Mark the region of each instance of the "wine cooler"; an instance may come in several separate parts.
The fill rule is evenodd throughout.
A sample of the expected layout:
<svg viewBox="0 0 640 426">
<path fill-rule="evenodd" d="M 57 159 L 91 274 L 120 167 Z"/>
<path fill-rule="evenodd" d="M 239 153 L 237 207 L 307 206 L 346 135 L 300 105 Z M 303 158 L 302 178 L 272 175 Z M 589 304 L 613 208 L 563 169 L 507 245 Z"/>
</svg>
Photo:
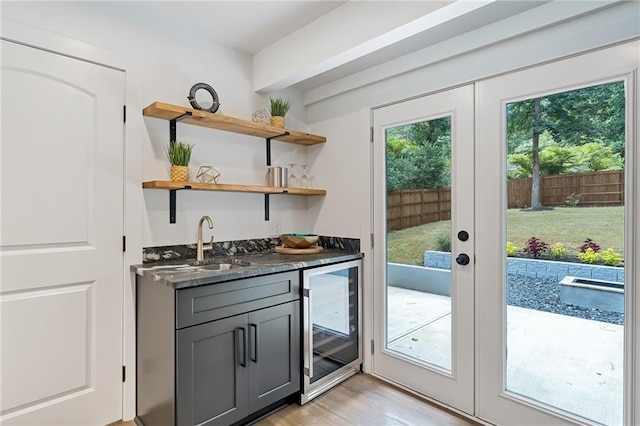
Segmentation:
<svg viewBox="0 0 640 426">
<path fill-rule="evenodd" d="M 300 400 L 301 405 L 305 403 L 361 370 L 361 338 L 360 334 L 361 314 L 360 296 L 361 288 L 361 260 L 324 266 L 303 271 L 303 387 Z"/>
</svg>

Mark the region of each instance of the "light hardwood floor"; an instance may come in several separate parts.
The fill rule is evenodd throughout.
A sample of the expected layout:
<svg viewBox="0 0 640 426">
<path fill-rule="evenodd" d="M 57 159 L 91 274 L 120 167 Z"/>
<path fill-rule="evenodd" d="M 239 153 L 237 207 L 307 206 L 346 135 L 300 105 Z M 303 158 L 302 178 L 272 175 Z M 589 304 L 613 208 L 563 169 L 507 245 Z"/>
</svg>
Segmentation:
<svg viewBox="0 0 640 426">
<path fill-rule="evenodd" d="M 475 424 L 450 412 L 433 405 L 367 374 L 358 374 L 303 406 L 290 405 L 257 423 L 259 426 L 342 425 L 414 425 L 418 426 L 439 425 L 454 425 L 458 426 Z"/>
<path fill-rule="evenodd" d="M 307 425 L 330 426 L 371 425 L 440 426 L 449 425 L 458 426 L 475 425 L 475 423 L 442 409 L 367 374 L 358 374 L 303 406 L 292 404 L 255 424 L 259 426 L 300 426 Z M 136 426 L 134 422 L 118 422 L 108 426 Z"/>
</svg>

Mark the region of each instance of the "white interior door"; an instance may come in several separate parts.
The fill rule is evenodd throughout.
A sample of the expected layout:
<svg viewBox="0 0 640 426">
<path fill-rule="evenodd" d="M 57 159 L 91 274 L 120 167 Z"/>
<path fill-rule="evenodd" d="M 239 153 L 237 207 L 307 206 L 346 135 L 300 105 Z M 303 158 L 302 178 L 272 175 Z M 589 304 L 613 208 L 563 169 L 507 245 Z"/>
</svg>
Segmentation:
<svg viewBox="0 0 640 426">
<path fill-rule="evenodd" d="M 637 131 L 634 124 L 637 119 L 637 74 L 640 47 L 635 42 L 494 78 L 477 84 L 478 112 L 476 146 L 476 221 L 478 225 L 476 234 L 477 332 L 477 416 L 496 424 L 514 424 L 547 425 L 571 422 L 593 424 L 638 424 L 638 417 L 633 418 L 634 404 L 631 391 L 638 360 L 631 343 L 637 338 L 638 246 L 638 162 Z M 624 237 L 624 325 L 570 316 L 565 312 L 547 312 L 542 308 L 512 306 L 508 299 L 511 286 L 508 282 L 519 272 L 507 268 L 506 251 L 507 236 L 517 211 L 507 211 L 507 109 L 521 102 L 537 102 L 538 116 L 543 117 L 546 97 L 571 93 L 616 82 L 624 91 L 623 107 L 626 111 L 626 144 L 624 205 L 616 208 L 605 225 L 612 226 L 608 232 Z M 541 260 L 536 264 L 538 276 L 515 280 L 520 292 L 530 291 L 550 279 L 550 289 L 558 286 L 558 277 L 583 273 L 572 264 L 556 278 L 547 278 L 560 263 Z M 548 244 L 579 244 L 593 232 L 589 224 L 579 226 L 569 221 L 564 228 L 573 228 L 574 242 L 550 234 Z M 560 216 L 597 209 L 581 207 L 571 210 L 556 206 L 552 221 L 561 221 Z M 550 223 L 540 222 L 540 228 L 530 230 L 529 236 L 539 236 Z M 531 211 L 525 220 L 534 221 L 539 212 Z M 604 296 L 597 296 L 591 303 L 596 303 Z M 561 302 L 576 305 L 584 301 Z M 607 104 L 597 108 L 603 110 L 612 106 Z M 535 298 L 548 295 L 529 296 Z"/>
<path fill-rule="evenodd" d="M 0 242 L 1 280 L 0 298 L 1 320 L 1 420 L 4 425 L 104 425 L 122 418 L 122 311 L 123 265 L 122 241 L 123 229 L 123 136 L 124 72 L 2 40 L 2 61 L 1 228 Z"/>
<path fill-rule="evenodd" d="M 473 300 L 474 296 L 474 231 L 473 156 L 474 88 L 470 85 L 376 109 L 373 116 L 374 144 L 374 211 L 375 241 L 374 254 L 375 316 L 373 373 L 468 413 L 474 414 L 473 386 L 474 360 Z M 436 254 L 446 259 L 440 269 L 423 266 L 425 250 L 434 250 L 435 237 L 450 241 L 451 257 L 448 253 Z M 391 206 L 391 198 L 396 196 L 409 198 Z M 468 265 L 461 256 L 460 265 L 454 261 L 461 254 L 468 256 Z M 392 225 L 393 220 L 399 221 L 400 226 Z M 405 252 L 413 252 L 409 257 L 403 257 Z M 399 188 L 413 191 L 390 191 Z M 463 230 L 467 236 L 458 235 Z"/>
</svg>

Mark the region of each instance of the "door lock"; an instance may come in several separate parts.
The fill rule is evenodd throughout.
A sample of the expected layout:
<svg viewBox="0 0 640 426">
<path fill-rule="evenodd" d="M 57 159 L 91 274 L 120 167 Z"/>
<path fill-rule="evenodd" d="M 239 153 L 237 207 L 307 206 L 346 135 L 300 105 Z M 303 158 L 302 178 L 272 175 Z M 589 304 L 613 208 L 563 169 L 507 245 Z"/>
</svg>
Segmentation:
<svg viewBox="0 0 640 426">
<path fill-rule="evenodd" d="M 469 235 L 467 231 L 466 231 L 463 230 L 458 232 L 457 236 L 460 241 L 466 241 L 469 239 Z"/>
<path fill-rule="evenodd" d="M 468 265 L 470 262 L 470 258 L 467 254 L 463 253 L 460 253 L 456 258 L 456 263 L 460 265 Z"/>
</svg>

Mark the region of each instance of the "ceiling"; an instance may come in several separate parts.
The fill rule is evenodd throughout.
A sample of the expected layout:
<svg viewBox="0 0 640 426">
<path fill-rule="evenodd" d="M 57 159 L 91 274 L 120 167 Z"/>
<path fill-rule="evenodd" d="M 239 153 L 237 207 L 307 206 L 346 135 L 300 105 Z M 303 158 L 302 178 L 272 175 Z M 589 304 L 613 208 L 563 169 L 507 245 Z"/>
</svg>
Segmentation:
<svg viewBox="0 0 640 426">
<path fill-rule="evenodd" d="M 254 71 L 254 91 L 265 94 L 295 86 L 312 102 L 326 96 L 333 90 L 348 90 L 371 80 L 360 76 L 368 72 L 372 78 L 385 78 L 394 73 L 403 72 L 398 65 L 412 55 L 413 68 L 444 59 L 449 51 L 453 55 L 480 48 L 479 39 L 486 45 L 520 35 L 531 21 L 530 17 L 543 16 L 540 27 L 574 17 L 600 7 L 606 7 L 618 1 L 569 2 L 574 10 L 560 17 L 568 7 L 565 0 L 384 0 L 316 1 L 298 0 L 276 1 L 267 0 L 257 1 L 194 1 L 107 1 L 85 2 L 84 5 L 120 20 L 129 20 L 152 30 L 184 37 L 194 33 L 199 39 L 224 45 L 252 56 Z M 510 28 L 499 35 L 493 28 Z M 466 37 L 466 43 L 460 43 L 461 37 Z M 379 77 L 373 76 L 377 67 Z M 432 54 L 444 50 L 444 54 Z"/>
<path fill-rule="evenodd" d="M 209 0 L 207 1 L 107 1 L 85 2 L 85 6 L 106 14 L 130 21 L 164 33 L 170 30 L 191 33 L 212 42 L 219 43 L 251 55 L 256 53 L 339 6 L 346 1 L 314 1 L 298 0 L 276 1 L 246 1 L 242 0 L 228 1 Z"/>
</svg>

